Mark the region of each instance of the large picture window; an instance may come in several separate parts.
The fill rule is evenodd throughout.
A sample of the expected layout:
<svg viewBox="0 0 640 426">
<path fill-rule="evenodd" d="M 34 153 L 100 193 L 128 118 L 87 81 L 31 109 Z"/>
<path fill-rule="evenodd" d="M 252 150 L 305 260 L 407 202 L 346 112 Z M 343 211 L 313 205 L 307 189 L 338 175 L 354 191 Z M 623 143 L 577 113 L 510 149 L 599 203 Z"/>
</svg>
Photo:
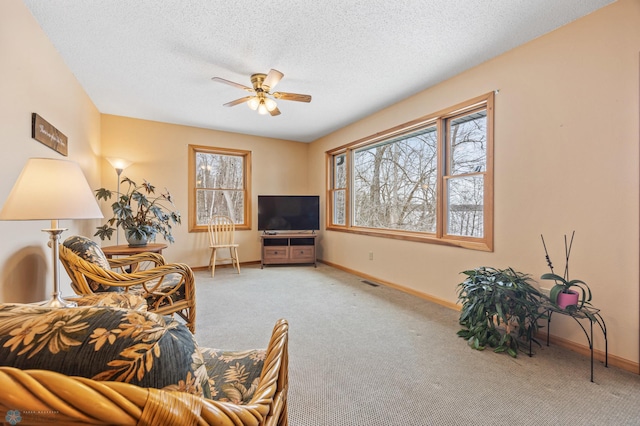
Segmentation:
<svg viewBox="0 0 640 426">
<path fill-rule="evenodd" d="M 236 224 L 236 229 L 250 229 L 250 172 L 251 152 L 245 151 L 189 145 L 189 230 L 205 230 L 210 217 L 214 215 L 225 215 L 231 217 Z"/>
<path fill-rule="evenodd" d="M 355 142 L 327 153 L 329 178 L 328 199 L 328 229 L 458 246 L 483 250 L 493 250 L 493 169 L 493 93 L 468 102 Z"/>
</svg>

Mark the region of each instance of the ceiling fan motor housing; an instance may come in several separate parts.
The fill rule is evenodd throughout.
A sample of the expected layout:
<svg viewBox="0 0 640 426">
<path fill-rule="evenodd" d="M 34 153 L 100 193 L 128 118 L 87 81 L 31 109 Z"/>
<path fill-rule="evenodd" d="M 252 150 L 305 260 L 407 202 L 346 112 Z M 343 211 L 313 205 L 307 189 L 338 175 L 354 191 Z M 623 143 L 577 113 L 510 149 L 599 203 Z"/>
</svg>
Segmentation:
<svg viewBox="0 0 640 426">
<path fill-rule="evenodd" d="M 258 73 L 251 75 L 251 82 L 255 91 L 258 92 L 268 92 L 270 88 L 267 87 L 265 91 L 262 85 L 266 77 L 266 74 Z"/>
</svg>

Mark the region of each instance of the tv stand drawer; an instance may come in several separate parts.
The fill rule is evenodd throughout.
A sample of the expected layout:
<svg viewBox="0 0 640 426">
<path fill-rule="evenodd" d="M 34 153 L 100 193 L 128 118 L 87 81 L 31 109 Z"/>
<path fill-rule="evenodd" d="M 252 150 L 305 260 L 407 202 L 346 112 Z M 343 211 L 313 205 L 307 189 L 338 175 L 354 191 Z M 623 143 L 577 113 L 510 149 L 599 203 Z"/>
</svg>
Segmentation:
<svg viewBox="0 0 640 426">
<path fill-rule="evenodd" d="M 290 249 L 290 259 L 297 261 L 302 261 L 311 263 L 315 261 L 313 259 L 315 251 L 313 246 L 291 246 Z"/>
<path fill-rule="evenodd" d="M 263 249 L 263 254 L 265 262 L 273 260 L 277 261 L 278 260 L 285 260 L 289 258 L 289 248 L 286 246 L 265 246 Z"/>
</svg>

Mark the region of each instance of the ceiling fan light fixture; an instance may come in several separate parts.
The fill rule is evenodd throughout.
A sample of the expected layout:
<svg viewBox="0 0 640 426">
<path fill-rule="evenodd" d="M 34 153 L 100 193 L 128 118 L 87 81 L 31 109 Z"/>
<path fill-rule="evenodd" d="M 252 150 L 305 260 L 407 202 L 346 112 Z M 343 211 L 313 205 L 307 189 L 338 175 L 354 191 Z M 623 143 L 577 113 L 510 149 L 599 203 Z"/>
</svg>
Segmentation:
<svg viewBox="0 0 640 426">
<path fill-rule="evenodd" d="M 260 101 L 260 103 L 257 110 L 259 114 L 264 115 L 268 113 L 269 111 L 266 106 L 264 101 Z"/>
<path fill-rule="evenodd" d="M 250 109 L 254 110 L 254 111 L 258 109 L 260 102 L 260 100 L 256 97 L 254 97 L 248 101 L 247 104 L 248 105 Z"/>
<path fill-rule="evenodd" d="M 277 104 L 273 99 L 269 98 L 265 98 L 264 101 L 264 103 L 268 111 L 270 112 L 277 108 Z"/>
</svg>

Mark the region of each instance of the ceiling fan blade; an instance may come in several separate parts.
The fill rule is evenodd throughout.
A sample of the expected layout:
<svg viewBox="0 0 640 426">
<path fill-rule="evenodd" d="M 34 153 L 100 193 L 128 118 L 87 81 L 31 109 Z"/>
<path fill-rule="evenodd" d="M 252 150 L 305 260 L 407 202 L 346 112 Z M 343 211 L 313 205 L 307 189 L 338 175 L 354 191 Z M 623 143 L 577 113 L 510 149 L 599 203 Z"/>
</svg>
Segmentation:
<svg viewBox="0 0 640 426">
<path fill-rule="evenodd" d="M 246 102 L 253 98 L 255 96 L 245 96 L 247 97 L 240 98 L 230 102 L 224 104 L 223 106 L 230 107 Z"/>
<path fill-rule="evenodd" d="M 264 80 L 262 84 L 263 89 L 268 92 L 274 88 L 283 77 L 283 73 L 280 72 L 274 69 L 271 69 Z"/>
<path fill-rule="evenodd" d="M 300 94 L 292 93 L 280 92 L 276 92 L 272 94 L 275 98 L 285 100 L 295 101 L 302 102 L 310 102 L 312 98 L 311 95 Z"/>
<path fill-rule="evenodd" d="M 212 80 L 215 81 L 229 85 L 234 87 L 242 89 L 249 92 L 253 92 L 253 89 L 241 84 L 237 83 L 218 77 L 213 77 Z"/>
<path fill-rule="evenodd" d="M 270 115 L 272 116 L 276 116 L 281 114 L 280 110 L 277 107 L 275 108 L 271 111 L 269 111 Z"/>
</svg>

